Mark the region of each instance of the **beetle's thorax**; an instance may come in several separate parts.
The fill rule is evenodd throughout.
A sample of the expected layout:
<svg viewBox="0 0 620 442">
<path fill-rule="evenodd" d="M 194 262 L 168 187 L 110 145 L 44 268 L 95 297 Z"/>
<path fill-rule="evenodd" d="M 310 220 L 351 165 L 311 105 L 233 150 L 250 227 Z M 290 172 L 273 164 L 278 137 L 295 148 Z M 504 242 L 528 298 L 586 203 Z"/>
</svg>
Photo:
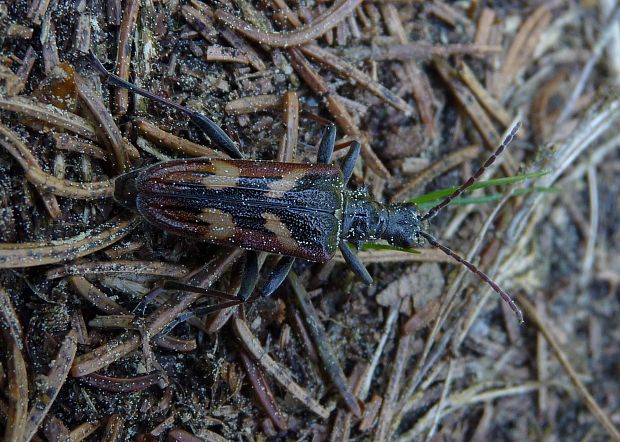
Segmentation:
<svg viewBox="0 0 620 442">
<path fill-rule="evenodd" d="M 365 190 L 358 190 L 354 191 L 345 191 L 344 198 L 344 211 L 341 238 L 354 243 L 359 243 L 379 239 L 386 239 L 390 244 L 402 247 L 411 247 L 419 241 L 419 232 L 422 227 L 419 214 L 414 205 L 405 203 L 401 204 L 384 205 L 371 198 Z"/>
</svg>

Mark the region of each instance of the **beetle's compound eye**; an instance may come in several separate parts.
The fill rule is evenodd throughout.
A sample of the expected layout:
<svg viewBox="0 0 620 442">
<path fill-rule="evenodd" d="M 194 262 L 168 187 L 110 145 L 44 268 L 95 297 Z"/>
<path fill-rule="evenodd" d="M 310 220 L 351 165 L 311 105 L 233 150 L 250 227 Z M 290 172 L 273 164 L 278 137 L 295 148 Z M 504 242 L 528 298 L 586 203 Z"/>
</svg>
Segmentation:
<svg viewBox="0 0 620 442">
<path fill-rule="evenodd" d="M 415 205 L 406 203 L 404 204 L 395 204 L 387 207 L 389 218 L 385 230 L 382 236 L 385 239 L 392 245 L 403 248 L 411 248 L 419 241 L 420 217 Z"/>
</svg>

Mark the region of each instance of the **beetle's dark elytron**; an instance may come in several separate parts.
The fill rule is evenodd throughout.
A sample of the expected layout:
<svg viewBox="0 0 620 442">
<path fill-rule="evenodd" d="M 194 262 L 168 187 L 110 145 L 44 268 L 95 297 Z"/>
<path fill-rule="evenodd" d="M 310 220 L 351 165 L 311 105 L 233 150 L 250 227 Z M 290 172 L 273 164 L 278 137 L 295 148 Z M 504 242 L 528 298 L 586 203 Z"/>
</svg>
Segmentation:
<svg viewBox="0 0 620 442">
<path fill-rule="evenodd" d="M 360 144 L 353 141 L 341 168 L 330 164 L 336 137 L 335 125 L 329 123 L 320 143 L 317 164 L 306 164 L 243 160 L 235 144 L 219 126 L 201 114 L 162 98 L 108 73 L 100 62 L 92 55 L 93 64 L 111 83 L 171 106 L 186 113 L 211 139 L 234 159 L 203 158 L 165 161 L 119 176 L 115 181 L 114 198 L 118 203 L 137 212 L 151 224 L 175 234 L 200 239 L 217 244 L 238 246 L 249 250 L 242 288 L 236 298 L 240 302 L 246 301 L 253 291 L 258 277 L 256 251 L 284 255 L 259 293 L 265 297 L 276 290 L 289 272 L 295 258 L 321 262 L 329 261 L 338 248 L 354 272 L 367 284 L 373 283 L 371 276 L 348 245 L 359 246 L 364 242 L 383 239 L 398 247 L 410 248 L 423 238 L 463 264 L 500 294 L 522 320 L 521 312 L 510 297 L 478 268 L 436 241 L 425 229 L 426 222 L 476 181 L 510 142 L 518 130 L 518 124 L 513 128 L 497 150 L 471 178 L 450 196 L 421 217 L 414 204 L 407 203 L 384 205 L 374 200 L 364 190 L 349 190 L 347 186 L 360 151 Z M 191 288 L 180 284 L 173 284 L 168 287 Z"/>
</svg>

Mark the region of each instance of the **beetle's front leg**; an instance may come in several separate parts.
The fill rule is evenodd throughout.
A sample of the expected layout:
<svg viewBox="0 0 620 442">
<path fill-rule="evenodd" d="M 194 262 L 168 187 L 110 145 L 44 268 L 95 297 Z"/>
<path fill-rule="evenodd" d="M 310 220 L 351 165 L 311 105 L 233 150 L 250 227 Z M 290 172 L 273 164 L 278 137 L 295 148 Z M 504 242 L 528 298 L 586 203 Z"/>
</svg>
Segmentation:
<svg viewBox="0 0 620 442">
<path fill-rule="evenodd" d="M 332 157 L 334 149 L 336 137 L 336 126 L 329 121 L 320 141 L 317 157 L 317 163 L 322 164 L 330 164 Z"/>
<path fill-rule="evenodd" d="M 360 153 L 361 147 L 360 143 L 356 141 L 351 141 L 351 146 L 346 156 L 342 165 L 343 181 L 344 185 L 346 185 L 352 176 L 355 165 Z"/>
<path fill-rule="evenodd" d="M 371 276 L 363 264 L 355 254 L 349 247 L 346 241 L 342 240 L 339 244 L 339 248 L 342 254 L 345 261 L 356 274 L 368 285 L 372 284 L 373 280 Z"/>
</svg>

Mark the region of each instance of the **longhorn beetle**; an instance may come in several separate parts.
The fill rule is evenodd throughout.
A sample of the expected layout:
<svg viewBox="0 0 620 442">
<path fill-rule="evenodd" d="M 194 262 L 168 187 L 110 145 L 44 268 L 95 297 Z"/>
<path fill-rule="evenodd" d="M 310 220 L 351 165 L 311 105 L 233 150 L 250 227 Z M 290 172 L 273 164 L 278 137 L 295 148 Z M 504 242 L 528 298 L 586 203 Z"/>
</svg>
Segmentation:
<svg viewBox="0 0 620 442">
<path fill-rule="evenodd" d="M 109 73 L 95 55 L 90 53 L 92 64 L 110 83 L 177 109 L 188 115 L 212 141 L 234 159 L 199 158 L 165 161 L 120 175 L 114 182 L 114 199 L 121 205 L 137 212 L 152 225 L 175 234 L 226 246 L 238 246 L 249 250 L 241 288 L 236 296 L 217 295 L 229 301 L 210 307 L 209 311 L 246 302 L 254 290 L 258 278 L 257 251 L 284 255 L 259 292 L 259 296 L 269 296 L 280 286 L 291 268 L 295 258 L 323 262 L 330 260 L 338 247 L 349 267 L 367 284 L 372 284 L 372 277 L 348 245 L 360 247 L 363 242 L 381 239 L 397 247 L 411 248 L 423 238 L 466 267 L 499 294 L 523 323 L 522 312 L 506 292 L 477 267 L 440 243 L 427 232 L 428 221 L 475 182 L 512 140 L 521 124 L 514 126 L 496 150 L 476 172 L 451 195 L 421 216 L 413 203 L 382 204 L 376 201 L 364 190 L 349 190 L 347 186 L 360 151 L 360 143 L 353 141 L 341 167 L 330 164 L 337 133 L 334 124 L 329 122 L 319 143 L 317 164 L 307 164 L 244 160 L 236 145 L 218 125 L 203 115 L 163 98 Z M 199 291 L 203 289 L 169 281 L 165 288 Z"/>
</svg>

